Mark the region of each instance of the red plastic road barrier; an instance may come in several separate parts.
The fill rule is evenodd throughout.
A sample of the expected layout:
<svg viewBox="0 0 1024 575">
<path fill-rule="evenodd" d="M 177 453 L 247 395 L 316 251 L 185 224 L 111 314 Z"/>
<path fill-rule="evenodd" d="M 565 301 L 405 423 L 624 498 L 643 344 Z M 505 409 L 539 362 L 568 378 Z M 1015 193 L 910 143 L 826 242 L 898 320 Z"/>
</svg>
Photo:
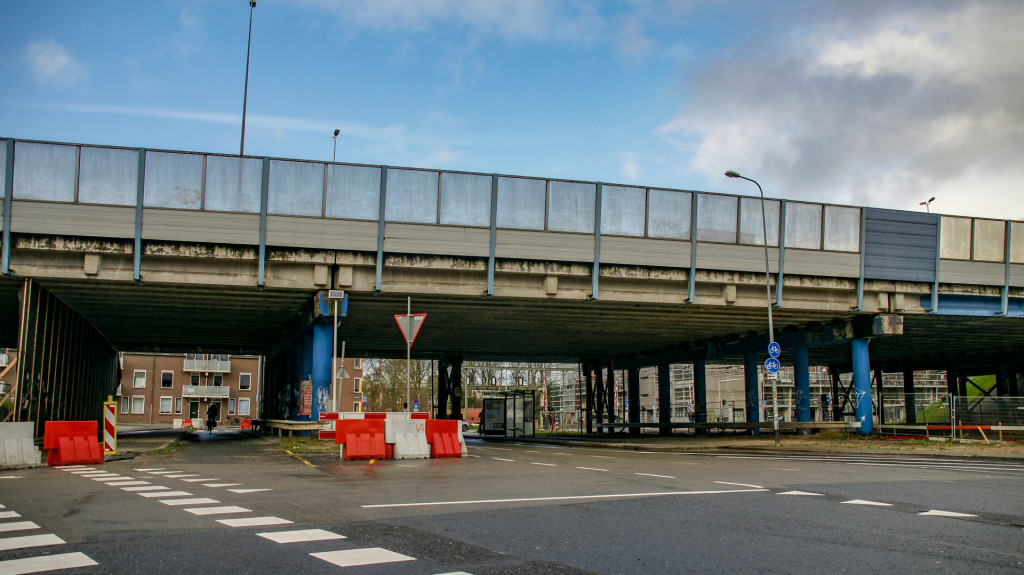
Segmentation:
<svg viewBox="0 0 1024 575">
<path fill-rule="evenodd" d="M 102 444 L 98 439 L 99 421 L 49 421 L 45 423 L 43 448 L 48 450 L 47 464 L 51 466 L 58 465 L 104 463 Z"/>
<path fill-rule="evenodd" d="M 459 420 L 435 420 L 431 419 L 426 421 L 426 432 L 427 440 L 431 446 L 431 458 L 442 458 L 461 457 L 461 445 L 459 441 Z"/>
<path fill-rule="evenodd" d="M 240 428 L 243 429 L 251 429 L 252 427 L 252 421 L 249 419 L 243 419 L 240 423 Z"/>
<path fill-rule="evenodd" d="M 381 419 L 353 419 L 336 421 L 335 440 L 336 444 L 344 444 L 344 459 L 384 459 L 386 454 L 385 441 L 385 421 Z"/>
<path fill-rule="evenodd" d="M 339 412 L 319 412 L 319 420 L 335 420 L 339 419 Z"/>
<path fill-rule="evenodd" d="M 417 420 L 428 420 L 430 419 L 429 414 L 430 413 L 411 413 L 410 419 Z"/>
<path fill-rule="evenodd" d="M 386 419 L 387 415 L 386 413 L 371 413 L 369 412 L 364 414 L 364 419 L 377 420 L 382 420 Z"/>
<path fill-rule="evenodd" d="M 318 430 L 318 439 L 323 440 L 335 440 L 336 436 L 336 432 L 332 430 Z"/>
</svg>

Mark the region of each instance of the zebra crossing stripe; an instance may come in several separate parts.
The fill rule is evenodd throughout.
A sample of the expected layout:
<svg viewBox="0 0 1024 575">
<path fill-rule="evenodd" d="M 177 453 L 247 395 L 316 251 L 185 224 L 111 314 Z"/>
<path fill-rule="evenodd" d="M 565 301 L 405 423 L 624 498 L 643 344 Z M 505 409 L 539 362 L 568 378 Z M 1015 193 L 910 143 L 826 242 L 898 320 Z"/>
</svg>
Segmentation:
<svg viewBox="0 0 1024 575">
<path fill-rule="evenodd" d="M 217 520 L 217 522 L 231 527 L 248 527 L 289 524 L 294 523 L 289 520 L 272 516 L 257 517 L 230 519 L 223 519 Z"/>
<path fill-rule="evenodd" d="M 220 507 L 188 508 L 184 510 L 195 515 L 210 515 L 219 514 L 242 513 L 249 513 L 251 510 L 237 506 L 223 506 Z"/>
<path fill-rule="evenodd" d="M 318 541 L 340 539 L 345 539 L 345 536 L 320 529 L 306 529 L 304 530 L 299 530 L 258 533 L 257 535 L 280 544 L 288 543 Z"/>
<path fill-rule="evenodd" d="M 92 566 L 99 564 L 81 552 L 61 554 L 0 561 L 0 573 L 7 575 L 24 575 L 42 572 Z"/>
<path fill-rule="evenodd" d="M 34 547 L 64 544 L 65 541 L 53 534 L 45 534 L 43 535 L 37 535 L 16 537 L 4 538 L 0 539 L 0 551 L 4 551 Z"/>
<path fill-rule="evenodd" d="M 338 566 L 343 567 L 370 565 L 415 560 L 415 558 L 380 548 L 376 547 L 314 553 L 309 554 L 312 556 Z"/>
<path fill-rule="evenodd" d="M 37 529 L 41 528 L 38 525 L 30 521 L 22 521 L 20 522 L 0 523 L 0 532 L 5 532 L 21 530 Z"/>
</svg>

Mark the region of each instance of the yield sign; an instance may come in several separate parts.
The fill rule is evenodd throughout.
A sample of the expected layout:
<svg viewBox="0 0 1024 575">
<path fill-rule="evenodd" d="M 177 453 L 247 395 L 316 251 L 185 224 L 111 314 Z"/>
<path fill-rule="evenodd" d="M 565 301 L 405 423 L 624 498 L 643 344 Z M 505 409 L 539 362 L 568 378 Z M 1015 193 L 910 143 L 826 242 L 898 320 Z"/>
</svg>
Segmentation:
<svg viewBox="0 0 1024 575">
<path fill-rule="evenodd" d="M 402 314 L 394 316 L 397 323 L 405 339 L 409 345 L 413 344 L 426 317 L 426 313 L 418 314 Z"/>
</svg>

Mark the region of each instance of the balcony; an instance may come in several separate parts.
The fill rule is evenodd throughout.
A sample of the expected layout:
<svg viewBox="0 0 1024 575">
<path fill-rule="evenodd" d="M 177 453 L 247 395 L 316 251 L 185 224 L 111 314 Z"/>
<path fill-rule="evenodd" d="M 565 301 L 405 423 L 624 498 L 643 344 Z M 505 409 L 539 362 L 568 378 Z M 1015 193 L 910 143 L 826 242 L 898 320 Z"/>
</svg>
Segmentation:
<svg viewBox="0 0 1024 575">
<path fill-rule="evenodd" d="M 183 371 L 188 372 L 227 373 L 231 372 L 231 361 L 219 359 L 197 359 L 185 358 Z"/>
<path fill-rule="evenodd" d="M 185 385 L 182 394 L 185 397 L 205 397 L 224 398 L 229 397 L 230 391 L 230 387 L 226 386 L 201 386 Z"/>
<path fill-rule="evenodd" d="M 5 367 L 9 365 L 10 361 L 9 354 L 5 351 L 0 352 L 0 367 Z"/>
</svg>

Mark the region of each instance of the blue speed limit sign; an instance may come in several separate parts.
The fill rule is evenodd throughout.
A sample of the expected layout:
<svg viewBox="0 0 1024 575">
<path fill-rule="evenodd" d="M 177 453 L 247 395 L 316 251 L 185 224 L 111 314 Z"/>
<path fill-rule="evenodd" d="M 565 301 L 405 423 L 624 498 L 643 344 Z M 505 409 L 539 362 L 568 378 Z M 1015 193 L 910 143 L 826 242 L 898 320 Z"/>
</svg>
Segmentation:
<svg viewBox="0 0 1024 575">
<path fill-rule="evenodd" d="M 765 369 L 770 373 L 776 373 L 781 369 L 781 364 L 778 359 L 773 357 L 768 359 L 764 362 Z"/>
<path fill-rule="evenodd" d="M 769 345 L 767 349 L 769 356 L 773 358 L 777 358 L 781 353 L 781 347 L 778 343 L 773 341 Z"/>
</svg>

